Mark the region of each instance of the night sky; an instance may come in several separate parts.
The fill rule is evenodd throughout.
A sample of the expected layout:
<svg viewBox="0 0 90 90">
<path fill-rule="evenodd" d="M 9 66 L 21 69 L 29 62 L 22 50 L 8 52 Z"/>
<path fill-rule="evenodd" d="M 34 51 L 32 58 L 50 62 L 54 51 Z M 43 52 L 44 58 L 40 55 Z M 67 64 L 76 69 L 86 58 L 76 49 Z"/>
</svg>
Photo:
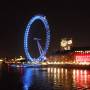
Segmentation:
<svg viewBox="0 0 90 90">
<path fill-rule="evenodd" d="M 5 57 L 5 56 L 9 57 L 13 57 L 21 55 L 24 55 L 23 43 L 23 39 L 26 26 L 29 20 L 33 15 L 38 14 L 43 14 L 47 17 L 51 32 L 51 41 L 49 51 L 50 52 L 54 51 L 59 49 L 59 42 L 61 38 L 66 37 L 72 37 L 73 39 L 73 45 L 76 47 L 89 47 L 90 45 L 90 39 L 89 41 L 90 33 L 90 7 L 89 2 L 82 1 L 76 0 L 40 0 L 42 1 L 34 0 L 29 0 L 29 2 L 25 0 L 26 1 L 19 2 L 19 0 L 18 1 L 14 1 L 10 2 L 10 1 L 5 2 L 0 2 L 0 57 Z M 59 2 L 56 2 L 57 1 Z"/>
</svg>

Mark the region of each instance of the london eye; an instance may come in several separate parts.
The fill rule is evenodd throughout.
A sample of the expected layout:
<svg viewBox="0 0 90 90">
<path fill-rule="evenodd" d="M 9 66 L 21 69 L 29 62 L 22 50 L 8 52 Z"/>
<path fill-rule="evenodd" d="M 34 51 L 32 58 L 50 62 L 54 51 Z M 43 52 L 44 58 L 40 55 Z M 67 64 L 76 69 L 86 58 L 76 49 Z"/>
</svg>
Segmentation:
<svg viewBox="0 0 90 90">
<path fill-rule="evenodd" d="M 50 42 L 50 30 L 48 22 L 46 18 L 46 16 L 42 15 L 36 15 L 32 17 L 28 23 L 26 27 L 26 29 L 24 35 L 24 49 L 27 60 L 34 62 L 39 61 L 44 61 L 46 59 L 46 55 Z M 33 41 L 35 41 L 37 45 L 39 53 L 39 56 L 37 57 L 32 56 L 31 51 L 29 51 L 29 35 L 33 35 L 31 34 L 30 33 L 33 23 L 36 21 L 41 21 L 45 29 L 45 43 L 44 41 L 45 45 L 42 49 L 42 46 L 40 42 L 42 39 L 37 36 L 38 37 L 33 37 Z"/>
</svg>

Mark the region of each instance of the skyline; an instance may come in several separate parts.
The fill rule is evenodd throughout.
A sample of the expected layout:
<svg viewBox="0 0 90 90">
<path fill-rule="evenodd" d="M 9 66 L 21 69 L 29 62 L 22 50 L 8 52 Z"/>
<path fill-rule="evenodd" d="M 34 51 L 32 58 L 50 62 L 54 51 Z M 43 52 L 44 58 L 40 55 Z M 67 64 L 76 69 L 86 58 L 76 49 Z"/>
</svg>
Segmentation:
<svg viewBox="0 0 90 90">
<path fill-rule="evenodd" d="M 0 8 L 1 8 L 0 21 L 0 43 L 0 56 L 15 56 L 24 55 L 24 51 L 23 46 L 25 28 L 26 28 L 28 22 L 33 15 L 38 14 L 44 14 L 46 17 L 50 26 L 51 34 L 51 42 L 50 46 L 49 51 L 53 51 L 57 49 L 59 49 L 59 43 L 61 38 L 66 37 L 72 37 L 73 39 L 74 46 L 79 47 L 88 46 L 86 47 L 90 46 L 89 38 L 90 34 L 90 10 L 89 12 L 90 7 L 88 4 L 88 2 L 77 2 L 77 1 L 75 2 L 70 0 L 68 1 L 61 1 L 61 4 L 60 2 L 46 1 L 37 2 L 33 1 L 29 2 L 22 2 L 22 5 L 21 3 L 16 1 L 17 2 L 7 2 L 3 3 L 2 1 Z"/>
</svg>

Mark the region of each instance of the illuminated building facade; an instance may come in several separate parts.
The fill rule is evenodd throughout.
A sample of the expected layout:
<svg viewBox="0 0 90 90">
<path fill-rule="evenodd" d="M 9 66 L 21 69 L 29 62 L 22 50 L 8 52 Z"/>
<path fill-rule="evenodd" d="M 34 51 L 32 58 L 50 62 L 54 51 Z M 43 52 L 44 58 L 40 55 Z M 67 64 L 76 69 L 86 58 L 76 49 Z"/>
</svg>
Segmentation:
<svg viewBox="0 0 90 90">
<path fill-rule="evenodd" d="M 74 52 L 75 60 L 76 62 L 81 63 L 81 62 L 86 63 L 90 63 L 90 50 L 87 50 L 83 51 L 76 51 Z"/>
<path fill-rule="evenodd" d="M 73 38 L 62 38 L 60 44 L 61 50 L 71 50 L 72 44 L 73 44 L 72 39 Z"/>
</svg>

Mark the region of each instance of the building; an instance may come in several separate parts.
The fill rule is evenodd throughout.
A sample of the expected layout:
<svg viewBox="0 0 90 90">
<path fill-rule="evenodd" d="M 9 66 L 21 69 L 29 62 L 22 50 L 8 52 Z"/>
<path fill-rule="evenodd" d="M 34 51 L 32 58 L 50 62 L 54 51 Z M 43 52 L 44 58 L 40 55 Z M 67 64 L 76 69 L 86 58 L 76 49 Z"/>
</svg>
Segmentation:
<svg viewBox="0 0 90 90">
<path fill-rule="evenodd" d="M 73 45 L 73 43 L 72 38 L 62 38 L 60 42 L 60 46 L 61 50 L 71 50 L 71 49 Z"/>
</svg>

